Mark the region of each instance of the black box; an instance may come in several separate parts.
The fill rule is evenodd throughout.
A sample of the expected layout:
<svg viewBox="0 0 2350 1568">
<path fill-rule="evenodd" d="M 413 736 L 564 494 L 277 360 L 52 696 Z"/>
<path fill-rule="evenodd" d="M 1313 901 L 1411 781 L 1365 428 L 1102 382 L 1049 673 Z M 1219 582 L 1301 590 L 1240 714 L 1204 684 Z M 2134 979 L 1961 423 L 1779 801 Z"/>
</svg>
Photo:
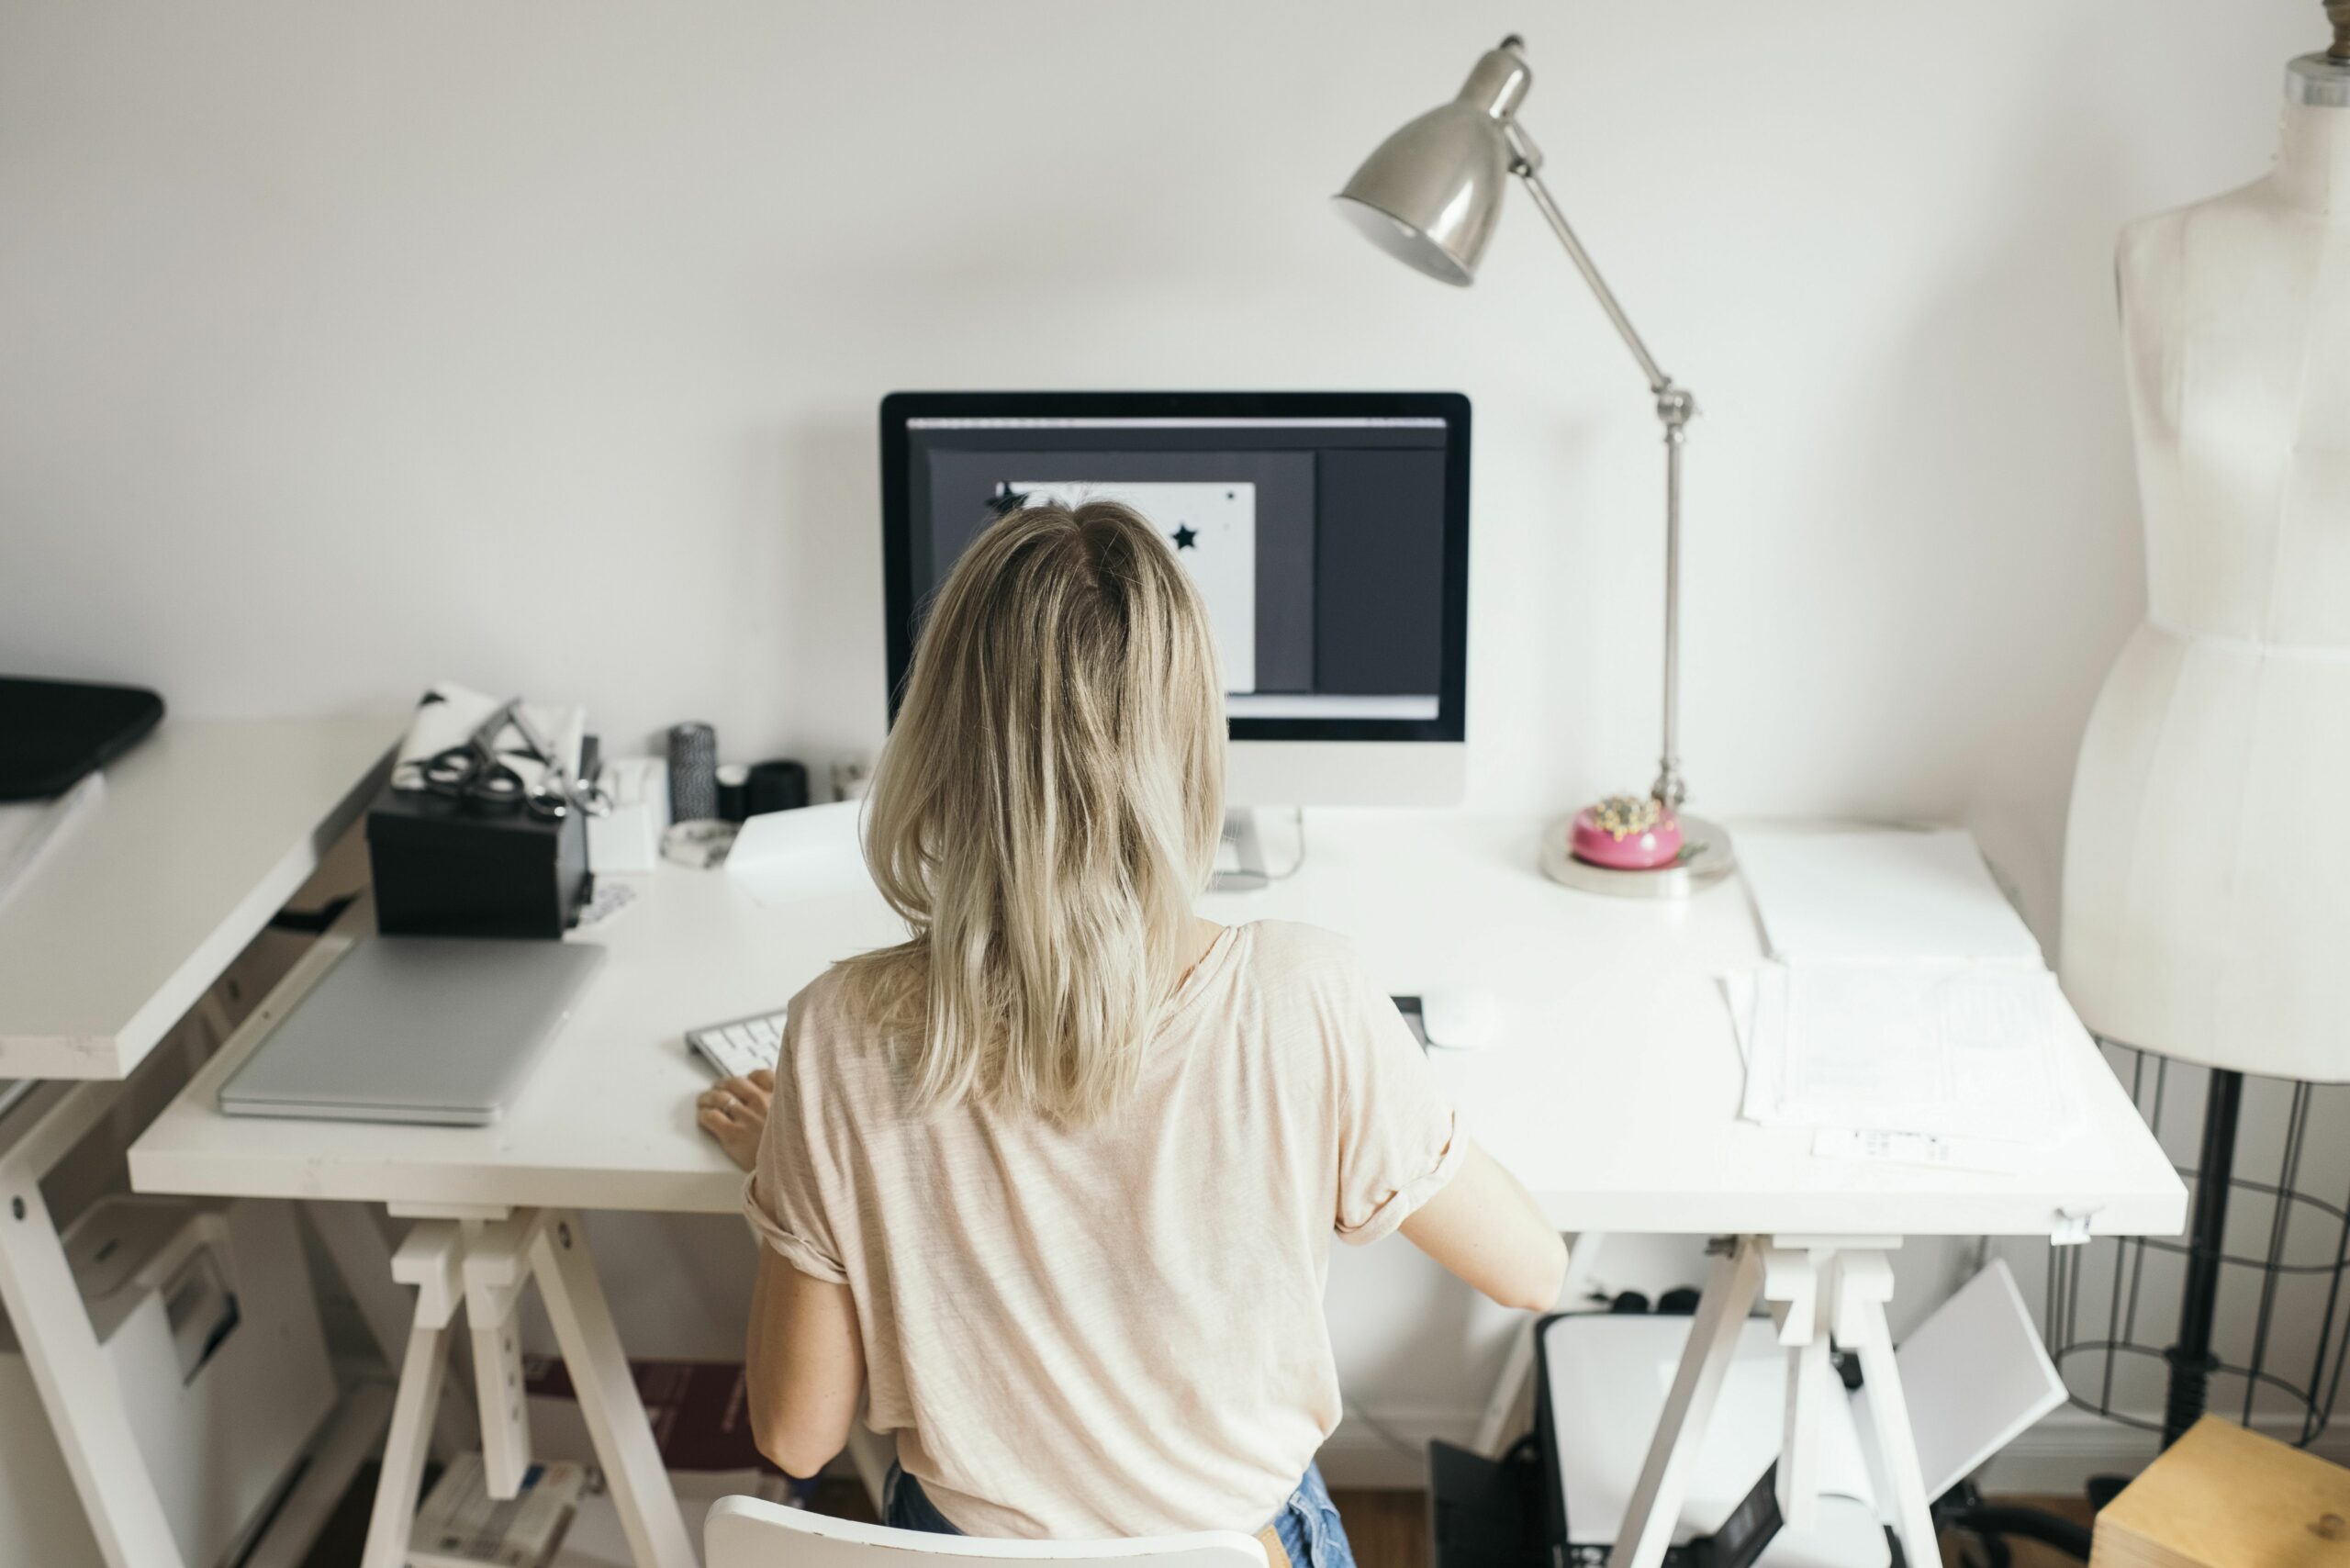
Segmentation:
<svg viewBox="0 0 2350 1568">
<path fill-rule="evenodd" d="M 368 812 L 366 826 L 378 930 L 383 935 L 561 938 L 590 891 L 584 814 L 574 809 L 554 823 L 535 818 L 519 805 L 502 810 L 426 792 L 385 789 Z"/>
</svg>

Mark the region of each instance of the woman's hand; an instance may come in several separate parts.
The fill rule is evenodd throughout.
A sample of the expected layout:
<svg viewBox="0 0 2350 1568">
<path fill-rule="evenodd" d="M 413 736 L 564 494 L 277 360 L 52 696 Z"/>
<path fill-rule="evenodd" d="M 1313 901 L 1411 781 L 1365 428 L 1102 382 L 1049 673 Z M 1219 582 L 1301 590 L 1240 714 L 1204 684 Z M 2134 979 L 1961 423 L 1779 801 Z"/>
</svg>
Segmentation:
<svg viewBox="0 0 2350 1568">
<path fill-rule="evenodd" d="M 758 1070 L 745 1078 L 728 1078 L 702 1093 L 698 1100 L 697 1123 L 718 1141 L 728 1157 L 747 1172 L 753 1168 L 768 1116 L 775 1079 L 771 1070 Z"/>
</svg>

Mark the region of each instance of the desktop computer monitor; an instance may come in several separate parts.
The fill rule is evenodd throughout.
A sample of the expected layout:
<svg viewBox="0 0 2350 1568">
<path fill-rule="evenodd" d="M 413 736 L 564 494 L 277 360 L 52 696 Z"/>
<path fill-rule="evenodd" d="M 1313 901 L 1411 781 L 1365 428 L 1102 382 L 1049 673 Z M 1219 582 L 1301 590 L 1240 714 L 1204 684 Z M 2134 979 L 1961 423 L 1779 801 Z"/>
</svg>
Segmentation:
<svg viewBox="0 0 2350 1568">
<path fill-rule="evenodd" d="M 923 613 L 954 561 L 990 518 L 1024 501 L 1120 500 L 1165 532 L 1205 596 L 1225 676 L 1231 743 L 1227 798 L 1234 808 L 1329 804 L 1445 804 L 1459 799 L 1463 777 L 1470 409 L 1466 398 L 1446 393 L 897 393 L 881 403 L 881 434 L 889 698 L 893 721 Z"/>
</svg>

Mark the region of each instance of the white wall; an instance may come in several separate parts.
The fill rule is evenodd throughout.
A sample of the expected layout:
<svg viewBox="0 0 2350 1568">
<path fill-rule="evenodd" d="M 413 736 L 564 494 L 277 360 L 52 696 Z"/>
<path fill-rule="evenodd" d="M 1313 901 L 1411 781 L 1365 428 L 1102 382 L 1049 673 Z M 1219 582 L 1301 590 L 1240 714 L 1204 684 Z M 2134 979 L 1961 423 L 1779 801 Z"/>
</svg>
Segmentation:
<svg viewBox="0 0 2350 1568">
<path fill-rule="evenodd" d="M 294 711 L 399 700 L 436 676 L 582 700 L 623 745 L 685 716 L 714 720 L 732 756 L 869 748 L 882 724 L 874 403 L 899 386 L 1460 387 L 1477 401 L 1471 790 L 1482 807 L 1549 807 L 1648 778 L 1653 760 L 1659 454 L 1635 373 L 1530 211 L 1511 211 L 1477 288 L 1449 292 L 1382 260 L 1330 218 L 1324 198 L 1392 125 L 1448 95 L 1478 50 L 1522 29 L 1539 78 L 1527 115 L 1563 200 L 1662 357 L 1705 405 L 1690 452 L 1686 756 L 1700 802 L 1721 812 L 1877 813 L 1969 821 L 2048 932 L 2072 754 L 2090 696 L 2142 599 L 2109 254 L 2121 219 L 2247 179 L 2266 163 L 2284 60 L 2322 36 L 2314 0 L 1563 5 L 941 3 L 76 6 L 0 0 L 0 667 L 152 682 L 185 713 Z M 1367 1405 L 1432 1420 L 1470 1408 L 1493 1325 L 1393 1250 L 1343 1262 L 1334 1288 L 1351 1388 Z M 731 1238 L 636 1225 L 645 1262 L 619 1290 L 634 1328 L 697 1348 L 732 1334 Z M 1930 1282 L 1953 1261 L 1932 1250 L 1904 1264 Z"/>
</svg>

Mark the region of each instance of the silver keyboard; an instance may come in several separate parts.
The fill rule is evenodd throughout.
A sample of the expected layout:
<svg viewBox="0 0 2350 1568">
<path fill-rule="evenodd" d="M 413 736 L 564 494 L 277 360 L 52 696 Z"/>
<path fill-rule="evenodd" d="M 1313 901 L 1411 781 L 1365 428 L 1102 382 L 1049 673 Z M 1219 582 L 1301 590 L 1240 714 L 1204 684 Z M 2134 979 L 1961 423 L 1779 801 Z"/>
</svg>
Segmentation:
<svg viewBox="0 0 2350 1568">
<path fill-rule="evenodd" d="M 712 1068 L 720 1078 L 746 1077 L 755 1070 L 773 1070 L 778 1058 L 787 1013 L 776 1012 L 688 1030 L 685 1036 L 686 1044 Z"/>
</svg>

